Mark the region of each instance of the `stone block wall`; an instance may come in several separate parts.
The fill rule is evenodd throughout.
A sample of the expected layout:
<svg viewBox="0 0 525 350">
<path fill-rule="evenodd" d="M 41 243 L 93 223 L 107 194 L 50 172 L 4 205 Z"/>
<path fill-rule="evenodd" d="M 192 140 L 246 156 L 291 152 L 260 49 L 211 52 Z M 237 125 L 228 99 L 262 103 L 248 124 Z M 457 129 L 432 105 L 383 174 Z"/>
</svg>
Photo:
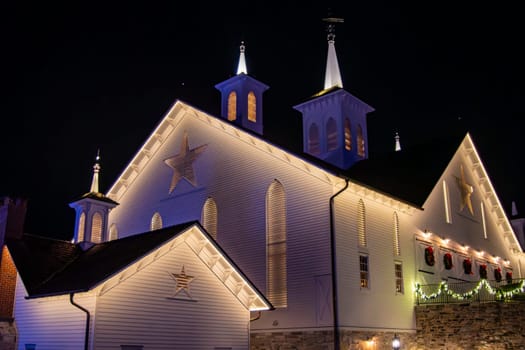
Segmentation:
<svg viewBox="0 0 525 350">
<path fill-rule="evenodd" d="M 356 331 L 340 330 L 340 350 L 391 350 L 393 337 L 397 335 L 401 342 L 401 350 L 525 350 L 525 302 L 491 302 L 489 303 L 425 305 L 415 306 L 416 322 L 417 326 L 416 331 L 404 332 L 397 332 L 381 330 Z M 297 332 L 251 333 L 251 350 L 333 350 L 333 331 L 299 331 Z"/>
<path fill-rule="evenodd" d="M 416 306 L 417 331 L 416 336 L 416 343 L 409 349 L 427 349 L 504 350 L 512 350 L 525 349 L 525 302 L 493 302 L 487 303 L 430 305 Z"/>
<path fill-rule="evenodd" d="M 16 350 L 17 333 L 15 325 L 12 319 L 0 319 L 0 350 Z"/>
</svg>

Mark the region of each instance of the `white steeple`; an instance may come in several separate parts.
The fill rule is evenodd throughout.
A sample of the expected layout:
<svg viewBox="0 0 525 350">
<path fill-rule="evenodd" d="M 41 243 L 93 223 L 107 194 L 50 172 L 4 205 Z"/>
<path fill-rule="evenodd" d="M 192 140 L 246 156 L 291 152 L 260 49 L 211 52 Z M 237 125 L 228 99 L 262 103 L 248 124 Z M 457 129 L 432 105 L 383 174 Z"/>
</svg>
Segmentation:
<svg viewBox="0 0 525 350">
<path fill-rule="evenodd" d="M 326 67 L 325 76 L 324 89 L 328 89 L 334 87 L 338 87 L 343 88 L 343 84 L 342 81 L 339 67 L 335 47 L 335 23 L 341 23 L 345 21 L 341 18 L 329 17 L 322 20 L 329 23 L 327 29 L 328 33 L 327 37 L 328 43 L 328 50 Z"/>
<path fill-rule="evenodd" d="M 99 175 L 100 167 L 99 162 L 98 164 L 100 158 L 99 154 L 99 150 L 98 149 L 97 153 L 95 165 L 93 167 L 93 175 L 91 187 L 90 192 L 95 193 L 99 193 Z"/>
<path fill-rule="evenodd" d="M 399 135 L 396 131 L 395 138 L 395 151 L 399 151 L 401 150 L 400 139 Z"/>
<path fill-rule="evenodd" d="M 242 74 L 240 73 L 248 74 L 247 69 L 247 67 L 245 57 L 245 46 L 243 41 L 242 40 L 240 47 L 240 53 L 238 66 L 236 75 Z"/>
<path fill-rule="evenodd" d="M 516 205 L 515 201 L 512 201 L 512 209 L 511 207 L 512 212 L 512 216 L 517 216 L 518 214 L 517 206 Z"/>
</svg>

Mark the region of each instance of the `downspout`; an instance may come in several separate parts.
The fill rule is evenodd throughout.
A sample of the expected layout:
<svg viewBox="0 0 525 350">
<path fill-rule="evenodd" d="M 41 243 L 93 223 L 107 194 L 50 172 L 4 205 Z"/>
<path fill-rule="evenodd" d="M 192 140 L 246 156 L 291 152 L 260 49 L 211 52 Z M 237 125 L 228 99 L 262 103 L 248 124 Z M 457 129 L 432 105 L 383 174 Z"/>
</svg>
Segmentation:
<svg viewBox="0 0 525 350">
<path fill-rule="evenodd" d="M 332 287 L 332 296 L 333 298 L 332 303 L 334 323 L 334 350 L 339 350 L 340 348 L 339 319 L 338 312 L 338 295 L 337 284 L 336 261 L 335 232 L 334 211 L 334 201 L 336 196 L 337 196 L 347 189 L 349 185 L 349 180 L 345 178 L 345 186 L 340 190 L 336 193 L 330 197 L 330 233 L 331 253 Z"/>
<path fill-rule="evenodd" d="M 88 310 L 79 305 L 75 303 L 73 299 L 74 293 L 70 293 L 70 303 L 74 306 L 78 308 L 86 313 L 86 320 L 85 335 L 84 346 L 84 350 L 88 350 L 89 336 L 89 334 L 90 314 Z"/>
</svg>

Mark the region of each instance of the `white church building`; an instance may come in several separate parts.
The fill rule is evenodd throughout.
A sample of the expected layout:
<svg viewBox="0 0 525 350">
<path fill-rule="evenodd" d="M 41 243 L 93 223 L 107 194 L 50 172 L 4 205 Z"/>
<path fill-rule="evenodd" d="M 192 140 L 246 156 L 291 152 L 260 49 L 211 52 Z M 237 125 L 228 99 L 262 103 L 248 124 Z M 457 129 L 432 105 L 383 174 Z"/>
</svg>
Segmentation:
<svg viewBox="0 0 525 350">
<path fill-rule="evenodd" d="M 439 146 L 424 143 L 415 150 L 400 148 L 378 158 L 368 158 L 367 114 L 375 109 L 344 89 L 335 48 L 335 34 L 330 30 L 324 89 L 295 106 L 303 121 L 303 151 L 297 154 L 264 139 L 263 92 L 269 87 L 249 75 L 242 45 L 237 74 L 216 85 L 223 103 L 219 117 L 177 100 L 105 194 L 98 193 L 98 162 L 91 191 L 70 205 L 77 212 L 73 246 L 82 250 L 86 265 L 97 253 L 104 254 L 109 274 L 93 276 L 95 266 L 79 265 L 69 274 L 42 286 L 31 286 L 32 272 L 24 269 L 24 256 L 13 244 L 10 248 L 19 273 L 15 314 L 19 332 L 19 349 L 35 342 L 37 350 L 47 348 L 38 344 L 49 330 L 51 310 L 62 310 L 74 302 L 91 309 L 95 316 L 91 319 L 89 341 L 91 349 L 277 349 L 276 344 L 287 344 L 286 349 L 346 349 L 359 342 L 367 342 L 364 333 L 390 339 L 417 332 L 414 307 L 419 299 L 435 297 L 417 286 L 432 284 L 522 278 L 525 265 L 523 251 L 488 176 L 470 133 L 439 140 Z M 133 252 L 134 260 L 120 262 L 119 246 L 132 251 L 134 236 L 137 244 L 149 244 L 146 252 Z M 169 288 L 178 285 L 172 274 L 195 276 L 190 289 L 178 284 L 179 294 Z M 65 332 L 79 344 L 83 343 L 83 324 L 75 318 L 76 326 Z M 55 323 L 54 329 L 71 326 L 72 314 Z M 183 303 L 181 314 L 171 313 L 166 303 Z M 177 347 L 162 347 L 183 338 Z M 130 318 L 152 322 L 136 324 Z M 164 239 L 150 241 L 161 234 Z"/>
</svg>

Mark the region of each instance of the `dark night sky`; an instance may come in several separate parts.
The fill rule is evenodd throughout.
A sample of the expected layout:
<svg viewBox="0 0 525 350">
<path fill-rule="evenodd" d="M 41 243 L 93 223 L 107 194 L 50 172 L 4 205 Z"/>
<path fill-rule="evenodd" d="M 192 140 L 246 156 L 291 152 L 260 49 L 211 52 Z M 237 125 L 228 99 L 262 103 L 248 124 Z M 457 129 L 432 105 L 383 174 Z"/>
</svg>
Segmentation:
<svg viewBox="0 0 525 350">
<path fill-rule="evenodd" d="M 327 2 L 300 2 L 298 6 L 265 1 L 200 3 L 182 4 L 178 1 L 142 4 L 132 2 L 111 5 L 76 1 L 61 4 L 14 2 L 4 9 L 5 25 L 2 52 L 4 60 L 2 79 L 3 84 L 0 195 L 23 196 L 29 200 L 25 232 L 69 239 L 73 235 L 74 212 L 67 204 L 89 190 L 93 163 L 98 147 L 101 151 L 101 191 L 106 192 L 177 98 L 217 116 L 219 108 L 219 93 L 213 86 L 235 73 L 240 41 L 245 40 L 249 74 L 270 86 L 264 97 L 265 133 L 269 139 L 295 150 L 300 143 L 301 118 L 291 107 L 322 88 L 326 54 L 326 31 L 321 18 L 326 16 L 329 7 L 346 22 L 336 28 L 336 46 L 345 89 L 376 109 L 368 118 L 370 156 L 393 147 L 395 130 L 400 133 L 403 149 L 464 125 L 469 129 L 504 207 L 508 212 L 513 199 L 525 213 L 525 186 L 521 185 L 518 164 L 523 161 L 524 99 L 525 95 L 522 45 L 524 31 L 518 6 L 476 2 L 406 2 L 402 6 L 391 1 Z"/>
</svg>

